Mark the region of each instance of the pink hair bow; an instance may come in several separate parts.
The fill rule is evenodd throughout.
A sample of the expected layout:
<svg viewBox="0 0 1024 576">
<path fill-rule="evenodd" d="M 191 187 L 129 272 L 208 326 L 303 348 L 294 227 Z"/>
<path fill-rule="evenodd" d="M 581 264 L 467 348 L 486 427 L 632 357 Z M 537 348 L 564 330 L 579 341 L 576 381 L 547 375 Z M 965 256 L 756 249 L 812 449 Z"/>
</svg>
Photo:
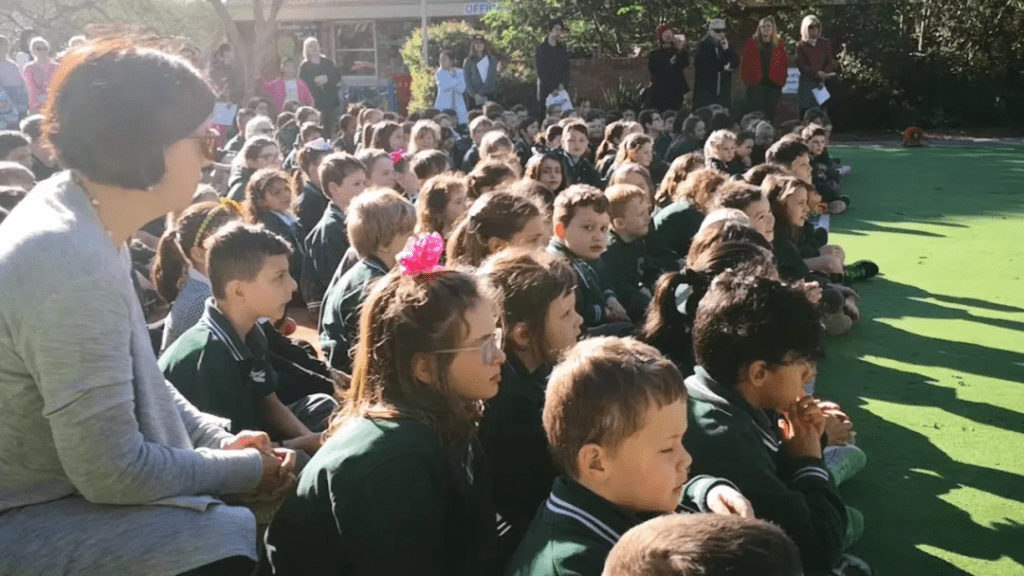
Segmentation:
<svg viewBox="0 0 1024 576">
<path fill-rule="evenodd" d="M 439 233 L 434 232 L 417 239 L 412 237 L 407 244 L 404 251 L 398 255 L 398 262 L 403 276 L 415 276 L 440 272 L 446 269 L 438 263 L 444 250 L 444 240 Z"/>
<path fill-rule="evenodd" d="M 400 149 L 390 153 L 390 157 L 393 164 L 396 164 L 402 161 L 406 158 L 406 149 Z"/>
</svg>

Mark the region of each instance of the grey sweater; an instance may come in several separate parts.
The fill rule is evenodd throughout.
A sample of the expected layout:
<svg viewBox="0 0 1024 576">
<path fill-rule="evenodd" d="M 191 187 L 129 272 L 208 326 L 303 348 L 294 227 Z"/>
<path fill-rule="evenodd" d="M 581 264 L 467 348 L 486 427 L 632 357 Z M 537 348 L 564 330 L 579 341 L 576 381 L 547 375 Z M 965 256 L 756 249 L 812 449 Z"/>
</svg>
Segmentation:
<svg viewBox="0 0 1024 576">
<path fill-rule="evenodd" d="M 201 512 L 224 507 L 211 495 L 247 492 L 256 486 L 262 473 L 261 457 L 253 451 L 221 451 L 230 436 L 219 419 L 198 411 L 164 380 L 153 352 L 141 309 L 131 285 L 126 249 L 115 250 L 82 189 L 64 172 L 41 184 L 16 208 L 0 228 L 0 558 L 16 552 L 4 545 L 31 536 L 18 531 L 30 522 L 13 523 L 12 509 L 22 513 L 43 505 L 54 537 L 80 530 L 73 515 L 91 505 L 135 505 L 139 516 L 169 506 Z M 62 513 L 61 498 L 69 502 L 67 517 Z M 222 543 L 208 542 L 202 546 L 214 547 Z M 199 550 L 196 557 L 212 555 Z"/>
</svg>

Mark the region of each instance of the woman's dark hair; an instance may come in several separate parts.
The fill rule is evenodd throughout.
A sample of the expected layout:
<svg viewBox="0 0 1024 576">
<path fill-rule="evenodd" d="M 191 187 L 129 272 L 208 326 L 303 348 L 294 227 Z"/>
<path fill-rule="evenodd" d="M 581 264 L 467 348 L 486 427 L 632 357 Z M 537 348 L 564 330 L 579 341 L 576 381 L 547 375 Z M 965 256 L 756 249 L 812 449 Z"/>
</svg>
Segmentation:
<svg viewBox="0 0 1024 576">
<path fill-rule="evenodd" d="M 265 168 L 254 173 L 246 186 L 245 197 L 243 204 L 243 216 L 250 224 L 259 224 L 259 212 L 264 209 L 260 207 L 271 185 L 276 182 L 283 182 L 287 185 L 291 184 L 290 179 L 285 171 L 274 168 Z"/>
<path fill-rule="evenodd" d="M 185 209 L 164 232 L 158 243 L 153 267 L 152 280 L 158 294 L 166 303 L 172 303 L 177 297 L 185 281 L 189 266 L 189 256 L 193 247 L 202 247 L 204 240 L 208 238 L 219 228 L 228 222 L 238 218 L 239 214 L 231 206 L 213 202 L 206 202 L 192 205 Z"/>
<path fill-rule="evenodd" d="M 530 199 L 507 192 L 491 192 L 483 195 L 475 201 L 468 212 L 460 221 L 452 233 L 447 246 L 447 258 L 449 263 L 473 266 L 478 266 L 490 253 L 489 239 L 494 238 L 507 241 L 522 230 L 530 220 L 542 215 L 540 207 Z"/>
<path fill-rule="evenodd" d="M 558 361 L 557 352 L 551 350 L 545 335 L 545 324 L 550 304 L 555 300 L 572 292 L 577 284 L 575 271 L 564 259 L 544 252 L 519 249 L 506 249 L 487 259 L 480 268 L 480 273 L 489 279 L 494 288 L 498 301 L 503 302 L 505 334 L 504 349 L 508 355 L 521 349 L 516 346 L 514 331 L 518 325 L 524 324 L 529 334 L 531 352 L 551 367 Z"/>
<path fill-rule="evenodd" d="M 594 158 L 598 161 L 604 158 L 607 154 L 616 152 L 621 141 L 625 130 L 629 124 L 621 121 L 609 123 L 605 128 L 604 138 L 598 147 Z"/>
<path fill-rule="evenodd" d="M 332 416 L 324 438 L 335 435 L 348 421 L 363 417 L 384 419 L 413 418 L 427 424 L 437 435 L 448 456 L 463 460 L 483 412 L 483 402 L 462 400 L 452 391 L 447 375 L 455 353 L 437 351 L 457 349 L 469 330 L 464 317 L 469 310 L 491 299 L 487 292 L 487 286 L 474 276 L 451 270 L 431 274 L 405 275 L 396 270 L 375 283 L 362 309 L 350 389 L 344 398 L 339 398 L 343 407 Z M 424 354 L 436 359 L 437 383 L 418 381 L 414 372 L 414 356 Z"/>
<path fill-rule="evenodd" d="M 693 374 L 694 362 L 691 330 L 698 305 L 714 278 L 729 269 L 741 269 L 753 274 L 775 277 L 771 251 L 761 246 L 743 241 L 729 241 L 716 244 L 697 267 L 666 273 L 656 283 L 652 300 L 647 312 L 645 323 L 639 336 L 640 340 L 655 347 L 676 364 L 685 375 Z"/>
<path fill-rule="evenodd" d="M 395 152 L 389 145 L 390 138 L 396 130 L 401 130 L 402 128 L 397 122 L 383 121 L 372 126 L 373 132 L 369 147 L 379 149 L 388 152 Z"/>
<path fill-rule="evenodd" d="M 43 129 L 45 138 L 56 152 L 63 165 L 98 183 L 133 189 L 148 189 L 161 181 L 169 167 L 165 165 L 165 153 L 167 148 L 193 134 L 211 115 L 216 98 L 212 88 L 196 69 L 183 58 L 142 46 L 124 38 L 95 41 L 70 50 L 65 56 L 52 82 Z"/>
<path fill-rule="evenodd" d="M 255 136 L 246 140 L 239 154 L 246 162 L 257 160 L 263 148 L 267 146 L 273 146 L 278 147 L 278 143 L 268 136 Z"/>
</svg>

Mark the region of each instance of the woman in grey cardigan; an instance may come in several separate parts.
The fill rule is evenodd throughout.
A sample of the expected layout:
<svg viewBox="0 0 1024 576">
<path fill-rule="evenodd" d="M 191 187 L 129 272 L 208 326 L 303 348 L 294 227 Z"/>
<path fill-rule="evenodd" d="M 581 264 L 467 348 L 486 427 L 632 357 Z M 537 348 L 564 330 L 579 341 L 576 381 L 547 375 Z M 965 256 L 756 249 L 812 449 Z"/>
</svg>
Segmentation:
<svg viewBox="0 0 1024 576">
<path fill-rule="evenodd" d="M 181 59 L 122 40 L 77 48 L 66 57 L 54 80 L 44 134 L 69 170 L 38 186 L 0 227 L 0 423 L 0 574 L 117 574 L 121 575 L 248 574 L 256 567 L 255 519 L 247 508 L 224 505 L 217 495 L 251 493 L 279 494 L 291 484 L 294 452 L 272 450 L 265 435 L 254 433 L 228 434 L 220 420 L 197 410 L 164 380 L 153 353 L 140 306 L 133 290 L 125 241 L 147 221 L 187 205 L 215 142 L 203 128 L 214 106 L 214 93 L 194 68 Z"/>
<path fill-rule="evenodd" d="M 497 60 L 491 51 L 483 35 L 477 35 L 473 37 L 469 55 L 464 62 L 463 68 L 466 81 L 466 95 L 470 100 L 471 108 L 479 108 L 489 101 L 493 101 L 497 82 Z"/>
</svg>

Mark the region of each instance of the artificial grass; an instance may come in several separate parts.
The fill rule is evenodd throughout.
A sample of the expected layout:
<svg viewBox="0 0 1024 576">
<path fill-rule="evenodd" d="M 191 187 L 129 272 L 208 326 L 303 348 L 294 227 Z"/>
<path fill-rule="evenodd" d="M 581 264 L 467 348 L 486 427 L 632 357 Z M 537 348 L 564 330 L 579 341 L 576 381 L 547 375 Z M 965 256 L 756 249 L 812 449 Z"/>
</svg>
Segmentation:
<svg viewBox="0 0 1024 576">
<path fill-rule="evenodd" d="M 817 396 L 839 401 L 855 423 L 858 444 L 868 455 L 867 468 L 841 488 L 846 502 L 864 512 L 866 533 L 851 552 L 867 560 L 879 574 L 933 575 L 962 574 L 993 576 L 1024 574 L 1024 293 L 1021 289 L 1024 268 L 1024 148 L 926 148 L 922 149 L 833 147 L 832 152 L 855 170 L 844 182 L 844 192 L 853 197 L 850 211 L 832 218 L 831 241 L 843 245 L 849 262 L 868 258 L 880 264 L 882 276 L 855 286 L 860 292 L 862 321 L 852 334 L 831 340 L 817 380 Z"/>
</svg>

